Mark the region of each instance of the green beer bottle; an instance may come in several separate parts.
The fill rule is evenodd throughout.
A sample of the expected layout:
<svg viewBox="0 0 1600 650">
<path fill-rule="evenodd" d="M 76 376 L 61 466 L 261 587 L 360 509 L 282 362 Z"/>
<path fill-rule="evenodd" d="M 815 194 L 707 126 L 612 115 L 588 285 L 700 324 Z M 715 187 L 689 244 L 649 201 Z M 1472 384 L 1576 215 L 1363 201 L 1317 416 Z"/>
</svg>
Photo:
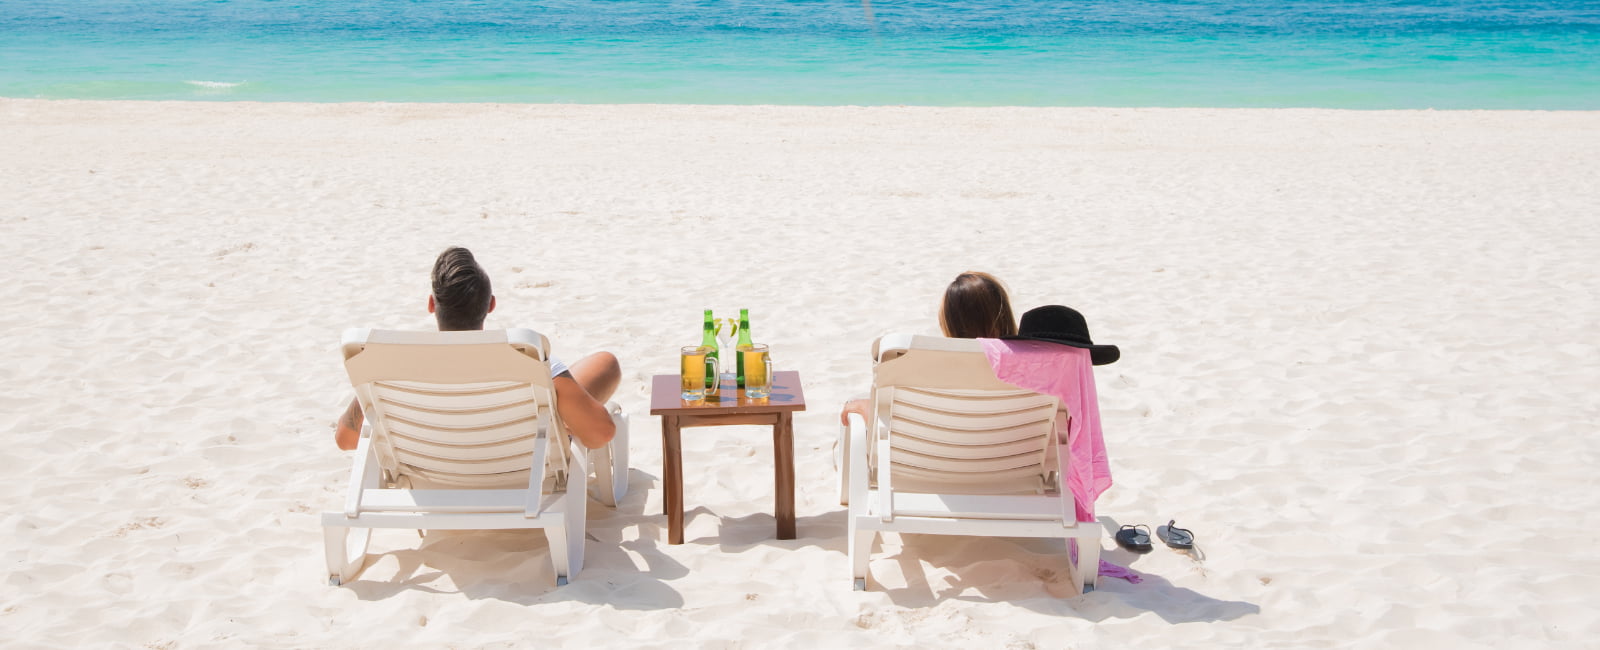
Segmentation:
<svg viewBox="0 0 1600 650">
<path fill-rule="evenodd" d="M 718 390 L 720 379 L 716 373 L 716 361 L 719 360 L 718 343 L 715 332 L 711 309 L 705 309 L 704 313 L 702 346 L 709 347 L 711 351 L 707 355 L 706 380 L 706 390 L 708 395 L 715 394 Z"/>
<path fill-rule="evenodd" d="M 752 338 L 749 331 L 749 318 L 748 309 L 740 309 L 739 330 L 735 349 L 737 373 L 737 386 L 742 390 L 745 386 L 745 379 L 744 354 L 739 351 L 741 347 L 753 344 Z"/>
</svg>

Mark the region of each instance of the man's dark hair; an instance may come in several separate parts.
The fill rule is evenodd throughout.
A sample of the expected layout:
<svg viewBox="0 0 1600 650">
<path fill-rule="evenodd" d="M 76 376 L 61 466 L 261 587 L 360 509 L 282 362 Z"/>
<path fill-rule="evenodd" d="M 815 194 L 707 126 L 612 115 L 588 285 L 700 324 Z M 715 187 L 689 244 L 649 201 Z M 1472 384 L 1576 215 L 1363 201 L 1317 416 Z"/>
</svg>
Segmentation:
<svg viewBox="0 0 1600 650">
<path fill-rule="evenodd" d="M 442 252 L 438 257 L 432 271 L 432 292 L 436 307 L 435 314 L 439 329 L 445 331 L 475 330 L 482 329 L 493 296 L 490 279 L 469 250 L 459 247 L 451 247 Z"/>
</svg>

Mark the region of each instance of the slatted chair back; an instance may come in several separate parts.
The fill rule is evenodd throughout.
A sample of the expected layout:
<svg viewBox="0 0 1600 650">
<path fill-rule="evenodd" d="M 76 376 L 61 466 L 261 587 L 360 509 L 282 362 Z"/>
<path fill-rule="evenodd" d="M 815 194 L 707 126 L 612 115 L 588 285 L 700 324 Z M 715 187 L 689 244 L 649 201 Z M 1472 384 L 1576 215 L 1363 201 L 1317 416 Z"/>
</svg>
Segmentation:
<svg viewBox="0 0 1600 650">
<path fill-rule="evenodd" d="M 955 494 L 1037 494 L 1056 489 L 1056 445 L 1059 399 L 1012 386 L 996 379 L 979 341 L 917 336 L 880 342 L 872 397 L 880 438 L 888 436 L 891 484 L 896 491 Z M 872 458 L 873 484 L 881 483 L 876 474 L 879 461 Z"/>
<path fill-rule="evenodd" d="M 543 482 L 547 491 L 565 482 L 568 442 L 553 410 L 553 385 L 549 374 L 547 338 L 529 329 L 454 332 L 361 331 L 365 342 L 345 344 L 345 366 L 370 425 L 377 460 L 393 484 L 417 488 L 527 488 L 537 440 L 549 436 Z"/>
</svg>

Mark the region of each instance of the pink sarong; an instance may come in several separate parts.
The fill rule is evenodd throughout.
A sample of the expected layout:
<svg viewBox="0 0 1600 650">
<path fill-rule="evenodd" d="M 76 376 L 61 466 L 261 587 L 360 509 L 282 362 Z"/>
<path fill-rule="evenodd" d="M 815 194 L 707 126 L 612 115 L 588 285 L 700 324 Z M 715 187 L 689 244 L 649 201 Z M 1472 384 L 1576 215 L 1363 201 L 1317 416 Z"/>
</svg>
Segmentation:
<svg viewBox="0 0 1600 650">
<path fill-rule="evenodd" d="M 1071 458 L 1063 467 L 1067 487 L 1075 499 L 1077 521 L 1095 522 L 1094 501 L 1113 484 L 1101 430 L 1090 350 L 1044 342 L 989 339 L 980 339 L 997 379 L 1017 387 L 1060 398 L 1070 416 L 1068 431 L 1068 448 Z"/>
</svg>

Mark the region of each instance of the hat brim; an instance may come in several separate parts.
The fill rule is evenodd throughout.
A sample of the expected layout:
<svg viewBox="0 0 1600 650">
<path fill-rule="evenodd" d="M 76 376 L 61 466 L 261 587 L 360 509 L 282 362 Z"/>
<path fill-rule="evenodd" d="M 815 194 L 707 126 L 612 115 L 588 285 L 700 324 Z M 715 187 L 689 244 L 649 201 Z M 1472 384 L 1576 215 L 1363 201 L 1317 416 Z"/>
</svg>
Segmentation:
<svg viewBox="0 0 1600 650">
<path fill-rule="evenodd" d="M 1120 360 L 1120 349 L 1114 345 L 1101 345 L 1087 344 L 1076 341 L 1040 336 L 1013 335 L 1000 337 L 1004 340 L 1025 340 L 1051 343 L 1090 350 L 1092 364 L 1097 366 L 1110 364 Z"/>
</svg>

